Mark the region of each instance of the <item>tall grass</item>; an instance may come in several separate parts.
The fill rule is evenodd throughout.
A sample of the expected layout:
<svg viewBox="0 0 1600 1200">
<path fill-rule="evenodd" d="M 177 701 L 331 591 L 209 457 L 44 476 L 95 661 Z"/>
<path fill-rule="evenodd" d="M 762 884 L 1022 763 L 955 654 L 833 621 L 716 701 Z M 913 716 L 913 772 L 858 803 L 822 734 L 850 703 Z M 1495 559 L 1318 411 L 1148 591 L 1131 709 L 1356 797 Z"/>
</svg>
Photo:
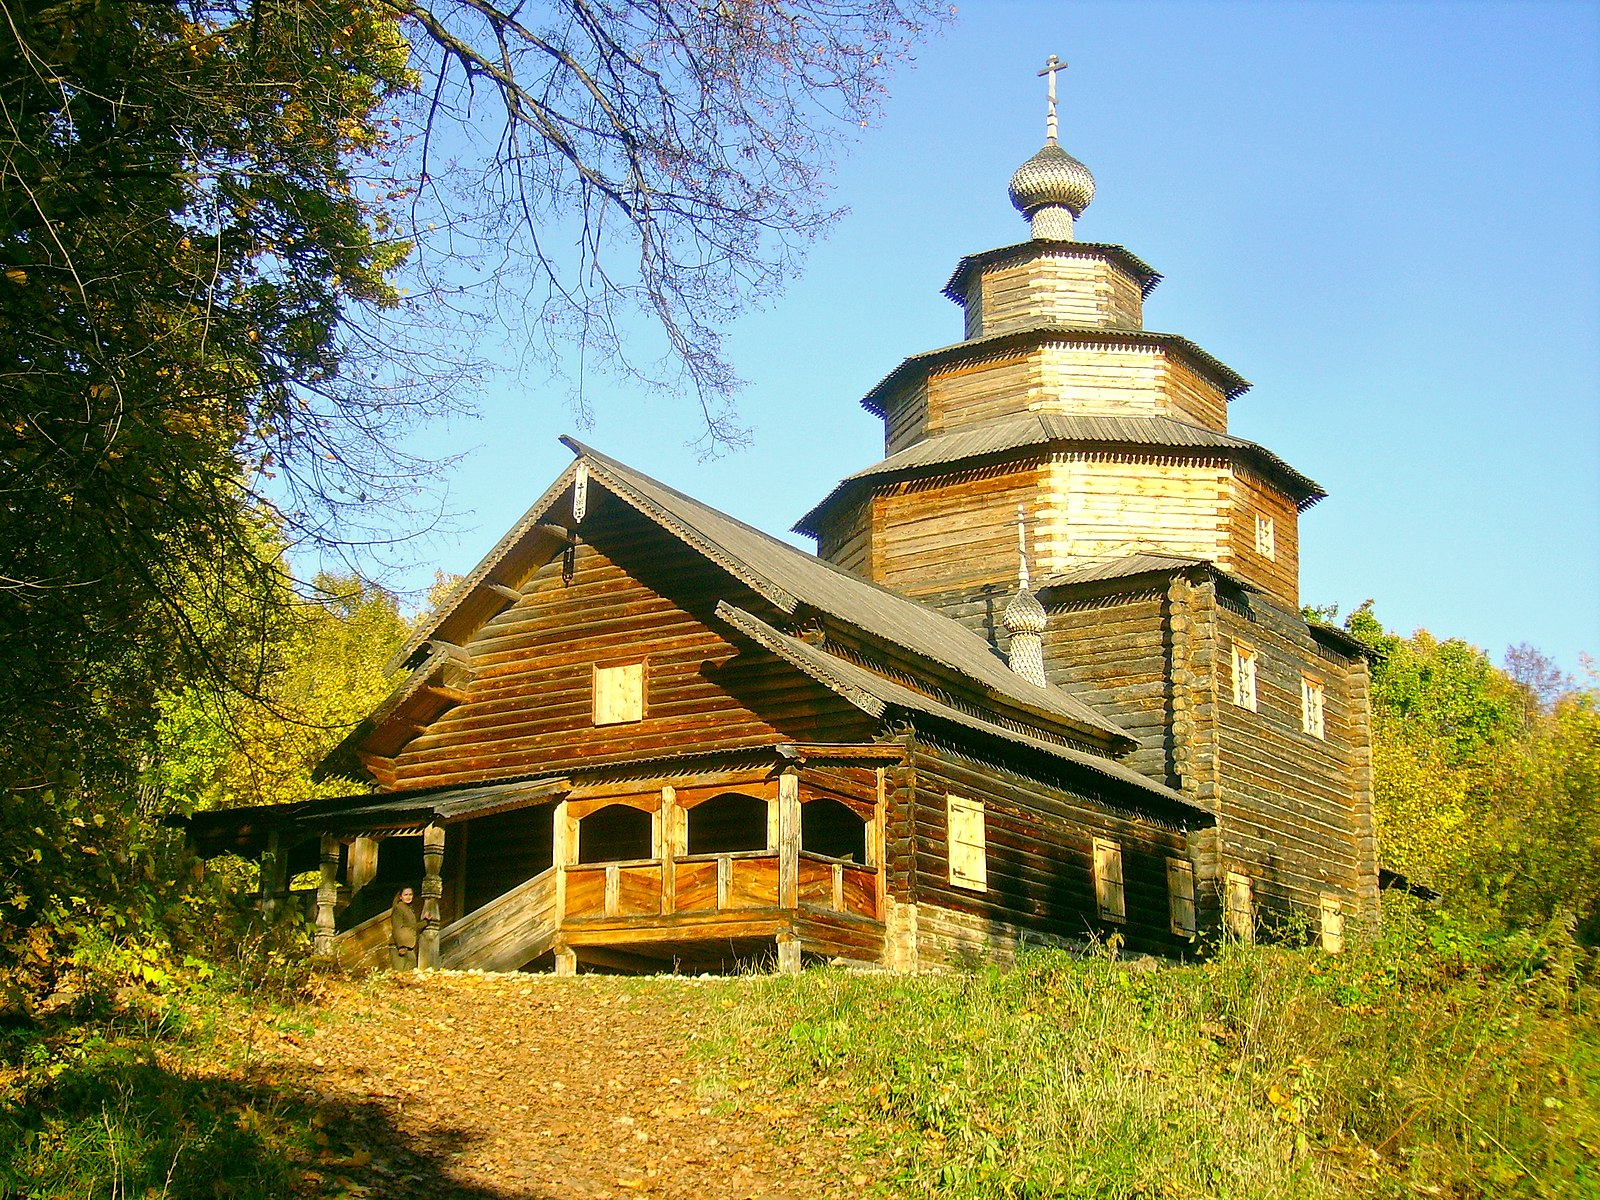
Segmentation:
<svg viewBox="0 0 1600 1200">
<path fill-rule="evenodd" d="M 1560 949 L 1534 938 L 1502 939 L 1397 918 L 1382 936 L 1334 957 L 1307 950 L 1226 946 L 1206 965 L 1149 970 L 1109 955 L 1084 961 L 1058 952 L 1026 954 L 1012 970 L 896 979 L 825 971 L 769 982 L 731 1011 L 713 1048 L 738 1065 L 833 1096 L 832 1116 L 858 1131 L 859 1143 L 898 1164 L 892 1183 L 913 1194 L 953 1197 L 1385 1197 L 1398 1195 L 1571 1197 L 1600 1195 L 1600 1061 L 1593 988 L 1577 984 Z"/>
</svg>

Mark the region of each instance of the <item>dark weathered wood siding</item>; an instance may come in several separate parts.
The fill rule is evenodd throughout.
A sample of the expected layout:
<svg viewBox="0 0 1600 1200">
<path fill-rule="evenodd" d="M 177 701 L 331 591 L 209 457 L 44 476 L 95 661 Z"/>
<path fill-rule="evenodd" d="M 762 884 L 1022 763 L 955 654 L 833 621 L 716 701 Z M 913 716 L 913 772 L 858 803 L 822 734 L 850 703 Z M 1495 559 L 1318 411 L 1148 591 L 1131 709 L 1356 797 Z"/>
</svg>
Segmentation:
<svg viewBox="0 0 1600 1200">
<path fill-rule="evenodd" d="M 1130 945 L 1164 953 L 1182 952 L 1190 943 L 1171 934 L 1165 860 L 1187 857 L 1185 833 L 1109 809 L 1059 783 L 1046 783 L 1018 772 L 997 761 L 976 759 L 947 745 L 917 739 L 912 760 L 914 783 L 908 822 L 914 843 L 916 871 L 913 892 L 917 904 L 951 910 L 987 922 L 1019 927 L 1046 936 L 1075 940 L 1121 933 Z M 986 891 L 973 891 L 950 883 L 947 832 L 947 798 L 951 793 L 984 803 L 988 877 Z M 1121 848 L 1126 894 L 1126 922 L 1105 921 L 1099 917 L 1094 886 L 1092 842 L 1095 837 L 1112 838 Z"/>
<path fill-rule="evenodd" d="M 1312 640 L 1299 616 L 1253 596 L 1248 604 L 1221 598 L 1211 630 L 1216 661 L 1214 727 L 1198 732 L 1215 740 L 1214 756 L 1221 769 L 1217 781 L 1221 870 L 1241 870 L 1254 880 L 1258 907 L 1266 919 L 1294 912 L 1314 919 L 1320 893 L 1333 893 L 1353 903 L 1365 897 L 1373 873 L 1370 802 L 1361 795 L 1359 749 L 1364 745 L 1365 687 L 1352 687 L 1352 662 Z M 1236 640 L 1254 649 L 1256 656 L 1256 708 L 1254 712 L 1233 702 L 1231 653 Z M 1324 685 L 1325 738 L 1302 731 L 1302 674 L 1320 679 Z"/>
<path fill-rule="evenodd" d="M 871 721 L 836 696 L 765 653 L 737 644 L 715 627 L 712 611 L 718 599 L 759 607 L 760 602 L 728 576 L 696 559 L 678 542 L 616 500 L 601 495 L 585 523 L 570 583 L 563 582 L 560 558 L 539 568 L 524 588 L 524 597 L 480 628 L 467 647 L 473 671 L 466 701 L 448 710 L 395 755 L 391 788 L 416 788 L 559 770 L 570 765 L 761 745 L 781 740 L 845 741 L 870 736 Z M 646 661 L 646 714 L 642 721 L 595 727 L 592 717 L 592 674 L 595 666 Z"/>
</svg>

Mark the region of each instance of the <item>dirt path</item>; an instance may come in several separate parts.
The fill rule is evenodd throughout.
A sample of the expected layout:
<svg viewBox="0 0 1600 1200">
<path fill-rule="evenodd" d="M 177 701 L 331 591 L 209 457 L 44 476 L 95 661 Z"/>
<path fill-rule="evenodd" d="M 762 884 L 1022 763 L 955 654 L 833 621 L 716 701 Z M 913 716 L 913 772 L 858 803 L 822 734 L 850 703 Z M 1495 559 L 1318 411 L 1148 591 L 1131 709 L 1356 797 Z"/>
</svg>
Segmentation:
<svg viewBox="0 0 1600 1200">
<path fill-rule="evenodd" d="M 689 1053 L 691 1035 L 734 983 L 664 980 L 645 985 L 615 979 L 430 973 L 359 985 L 333 984 L 315 1028 L 268 1031 L 261 1069 L 317 1093 L 327 1113 L 319 1172 L 352 1185 L 346 1195 L 395 1197 L 584 1198 L 651 1196 L 704 1200 L 858 1197 L 879 1172 L 842 1151 L 847 1132 L 822 1127 L 810 1100 L 772 1096 L 760 1081 L 708 1082 L 711 1071 Z"/>
</svg>

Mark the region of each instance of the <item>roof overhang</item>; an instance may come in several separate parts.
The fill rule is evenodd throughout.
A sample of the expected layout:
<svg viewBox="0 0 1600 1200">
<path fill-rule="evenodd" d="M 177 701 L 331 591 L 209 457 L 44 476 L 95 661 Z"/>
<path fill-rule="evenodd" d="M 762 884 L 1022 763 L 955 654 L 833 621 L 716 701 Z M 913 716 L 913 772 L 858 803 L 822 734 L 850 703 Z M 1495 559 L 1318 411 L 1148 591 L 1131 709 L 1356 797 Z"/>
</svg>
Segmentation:
<svg viewBox="0 0 1600 1200">
<path fill-rule="evenodd" d="M 889 393 L 907 380 L 953 363 L 999 358 L 1021 350 L 1052 342 L 1081 346 L 1156 348 L 1182 359 L 1219 386 L 1228 400 L 1234 399 L 1252 387 L 1246 379 L 1198 345 L 1179 335 L 1149 331 L 1052 325 L 1047 324 L 975 338 L 907 357 L 865 395 L 861 406 L 881 418 L 885 415 L 883 404 Z"/>
</svg>

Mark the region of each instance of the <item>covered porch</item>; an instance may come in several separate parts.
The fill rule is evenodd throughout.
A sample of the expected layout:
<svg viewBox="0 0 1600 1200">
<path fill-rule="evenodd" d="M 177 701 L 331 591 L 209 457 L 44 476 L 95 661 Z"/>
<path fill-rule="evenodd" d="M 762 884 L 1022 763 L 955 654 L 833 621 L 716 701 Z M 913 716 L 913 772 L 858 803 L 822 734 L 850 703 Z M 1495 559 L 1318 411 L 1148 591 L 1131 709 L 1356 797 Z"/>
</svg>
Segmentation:
<svg viewBox="0 0 1600 1200">
<path fill-rule="evenodd" d="M 548 777 L 524 782 L 300 806 L 293 814 L 255 810 L 256 825 L 226 838 L 221 822 L 196 818 L 191 827 L 202 853 L 260 843 L 262 908 L 268 912 L 287 902 L 289 873 L 314 865 L 320 879 L 311 908 L 314 954 L 352 966 L 379 966 L 388 958 L 390 901 L 401 886 L 413 886 L 420 898 L 419 965 L 494 970 L 718 971 L 766 965 L 793 972 L 808 958 L 880 962 L 884 952 L 884 765 L 896 748 L 834 747 L 825 762 L 789 746 L 775 764 L 608 781 Z"/>
</svg>

